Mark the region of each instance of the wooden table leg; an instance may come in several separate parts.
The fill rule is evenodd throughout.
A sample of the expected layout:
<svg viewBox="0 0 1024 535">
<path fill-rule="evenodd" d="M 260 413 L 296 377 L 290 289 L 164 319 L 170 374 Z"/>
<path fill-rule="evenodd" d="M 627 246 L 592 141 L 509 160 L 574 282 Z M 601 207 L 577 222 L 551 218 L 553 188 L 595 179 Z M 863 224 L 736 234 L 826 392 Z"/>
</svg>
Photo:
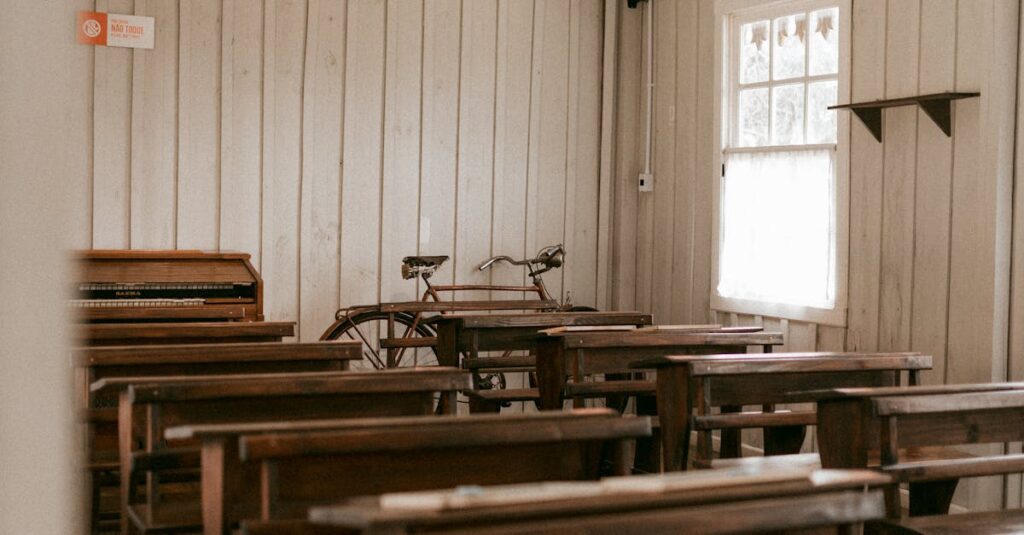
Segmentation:
<svg viewBox="0 0 1024 535">
<path fill-rule="evenodd" d="M 683 367 L 669 366 L 657 371 L 657 409 L 660 426 L 660 436 L 662 444 L 663 462 L 664 471 L 678 471 L 687 469 L 689 450 L 691 404 L 688 394 L 688 375 Z"/>
<path fill-rule="evenodd" d="M 742 442 L 740 429 L 722 429 L 720 432 L 720 446 L 719 457 L 724 459 L 729 458 L 738 458 L 742 457 Z M 742 411 L 742 406 L 722 406 L 720 409 L 721 413 L 737 413 Z"/>
<path fill-rule="evenodd" d="M 557 341 L 543 341 L 538 344 L 537 357 L 537 379 L 541 410 L 562 410 L 564 395 L 564 388 L 566 380 L 565 365 L 561 349 Z"/>
<path fill-rule="evenodd" d="M 654 430 L 651 437 L 637 438 L 635 442 L 636 446 L 634 456 L 634 471 L 638 473 L 661 473 L 661 451 L 660 430 Z M 648 396 L 636 396 L 636 416 L 657 416 L 656 397 Z"/>
<path fill-rule="evenodd" d="M 435 354 L 439 365 L 443 366 L 456 367 L 460 366 L 458 350 L 457 349 L 457 335 L 454 323 L 450 322 L 442 322 L 437 331 L 438 341 L 435 347 Z M 441 393 L 439 398 L 438 407 L 438 412 L 445 414 L 457 414 L 457 393 Z"/>
</svg>

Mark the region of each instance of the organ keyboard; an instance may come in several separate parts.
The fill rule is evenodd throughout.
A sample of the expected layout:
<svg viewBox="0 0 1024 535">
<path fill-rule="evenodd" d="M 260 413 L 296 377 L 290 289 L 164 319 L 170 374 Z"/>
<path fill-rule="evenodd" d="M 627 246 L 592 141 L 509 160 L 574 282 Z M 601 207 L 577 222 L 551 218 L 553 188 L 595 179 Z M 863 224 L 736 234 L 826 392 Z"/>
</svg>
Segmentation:
<svg viewBox="0 0 1024 535">
<path fill-rule="evenodd" d="M 75 297 L 68 302 L 86 322 L 161 321 L 262 321 L 262 280 L 249 261 L 250 255 L 241 253 L 215 253 L 196 251 L 89 250 L 80 252 L 78 258 L 81 275 L 75 289 Z"/>
</svg>

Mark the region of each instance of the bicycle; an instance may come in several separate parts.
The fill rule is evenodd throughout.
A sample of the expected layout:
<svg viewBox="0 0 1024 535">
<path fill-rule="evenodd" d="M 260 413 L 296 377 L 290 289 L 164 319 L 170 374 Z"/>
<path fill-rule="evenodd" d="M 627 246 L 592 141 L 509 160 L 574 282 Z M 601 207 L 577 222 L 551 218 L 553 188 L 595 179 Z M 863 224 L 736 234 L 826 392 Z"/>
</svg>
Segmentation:
<svg viewBox="0 0 1024 535">
<path fill-rule="evenodd" d="M 437 343 L 436 332 L 431 325 L 431 313 L 442 315 L 456 312 L 510 310 L 563 311 L 594 311 L 594 308 L 573 306 L 569 297 L 562 304 L 551 298 L 541 275 L 563 265 L 566 252 L 562 244 L 542 248 L 533 258 L 517 260 L 505 255 L 491 257 L 478 266 L 478 271 L 485 271 L 500 263 L 527 267 L 531 285 L 501 285 L 481 284 L 459 285 L 432 285 L 430 278 L 449 256 L 409 256 L 402 259 L 402 275 L 405 280 L 421 279 L 426 287 L 419 301 L 387 303 L 355 306 L 338 310 L 335 321 L 321 336 L 320 340 L 335 340 L 343 337 L 361 341 L 364 346 L 364 360 L 360 363 L 353 363 L 355 368 L 385 369 L 407 366 L 430 366 L 438 364 L 433 348 Z M 444 300 L 442 293 L 473 291 L 514 292 L 537 295 L 537 300 Z M 497 388 L 504 388 L 504 377 L 500 374 L 494 374 L 481 380 Z M 399 326 L 404 327 L 404 332 L 398 334 Z"/>
</svg>

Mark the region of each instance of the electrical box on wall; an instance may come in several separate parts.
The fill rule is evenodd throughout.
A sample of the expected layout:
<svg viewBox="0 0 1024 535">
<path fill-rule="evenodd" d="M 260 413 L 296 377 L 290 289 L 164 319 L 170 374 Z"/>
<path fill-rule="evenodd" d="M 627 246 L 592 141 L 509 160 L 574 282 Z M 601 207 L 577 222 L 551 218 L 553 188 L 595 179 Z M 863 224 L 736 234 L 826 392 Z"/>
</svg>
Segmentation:
<svg viewBox="0 0 1024 535">
<path fill-rule="evenodd" d="M 639 176 L 639 192 L 653 192 L 653 181 L 654 175 L 650 173 L 641 173 Z"/>
</svg>

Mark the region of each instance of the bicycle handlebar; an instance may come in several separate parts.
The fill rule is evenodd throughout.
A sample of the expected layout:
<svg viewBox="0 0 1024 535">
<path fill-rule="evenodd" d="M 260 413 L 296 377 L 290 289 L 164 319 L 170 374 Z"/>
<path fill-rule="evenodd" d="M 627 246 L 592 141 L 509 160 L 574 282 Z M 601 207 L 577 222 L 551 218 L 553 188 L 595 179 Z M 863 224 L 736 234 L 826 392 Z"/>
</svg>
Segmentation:
<svg viewBox="0 0 1024 535">
<path fill-rule="evenodd" d="M 505 255 L 501 255 L 490 258 L 481 264 L 478 268 L 479 271 L 483 271 L 489 268 L 494 264 L 498 262 L 504 262 L 514 265 L 520 265 L 531 266 L 531 275 L 542 273 L 554 268 L 562 267 L 565 251 L 562 244 L 559 244 L 545 247 L 538 252 L 535 258 L 519 260 L 517 260 Z M 534 270 L 532 267 L 535 264 L 540 264 L 545 267 L 540 270 Z"/>
</svg>

